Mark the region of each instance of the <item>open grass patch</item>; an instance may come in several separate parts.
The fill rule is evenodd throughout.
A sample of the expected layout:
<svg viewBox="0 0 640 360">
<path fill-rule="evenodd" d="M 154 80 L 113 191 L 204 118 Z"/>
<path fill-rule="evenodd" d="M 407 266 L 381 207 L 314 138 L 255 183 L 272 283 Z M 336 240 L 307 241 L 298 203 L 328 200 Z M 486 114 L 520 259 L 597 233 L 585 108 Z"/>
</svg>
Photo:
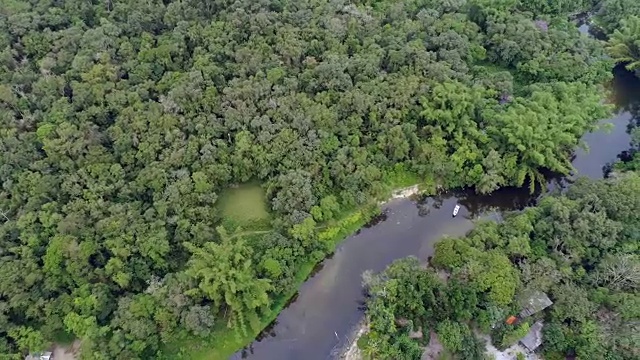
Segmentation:
<svg viewBox="0 0 640 360">
<path fill-rule="evenodd" d="M 257 183 L 246 183 L 237 187 L 229 188 L 222 192 L 219 201 L 219 206 L 223 216 L 225 228 L 233 229 L 240 227 L 246 230 L 252 230 L 269 228 L 270 215 L 265 192 L 263 188 Z"/>
<path fill-rule="evenodd" d="M 394 191 L 412 186 L 416 186 L 417 185 L 421 192 L 425 192 L 431 194 L 435 193 L 436 189 L 436 181 L 431 178 L 424 178 L 409 170 L 407 168 L 404 164 L 397 164 L 384 174 L 382 181 L 382 191 L 376 194 L 379 200 L 385 200 L 389 199 Z"/>
</svg>

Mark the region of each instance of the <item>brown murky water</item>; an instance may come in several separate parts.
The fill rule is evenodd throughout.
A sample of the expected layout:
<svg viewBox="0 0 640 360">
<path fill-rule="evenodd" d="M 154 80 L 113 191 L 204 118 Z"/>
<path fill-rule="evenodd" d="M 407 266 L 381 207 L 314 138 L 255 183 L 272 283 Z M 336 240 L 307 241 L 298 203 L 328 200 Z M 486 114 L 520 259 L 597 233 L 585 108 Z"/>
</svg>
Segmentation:
<svg viewBox="0 0 640 360">
<path fill-rule="evenodd" d="M 516 210 L 535 203 L 536 196 L 530 196 L 527 189 L 506 188 L 487 196 L 479 196 L 470 191 L 452 192 L 418 202 L 403 199 L 390 202 L 385 207 L 386 219 L 371 227 L 362 229 L 358 234 L 350 237 L 341 244 L 332 258 L 325 260 L 322 269 L 301 286 L 298 297 L 280 314 L 272 328 L 248 348 L 234 355 L 231 359 L 288 360 L 322 360 L 335 358 L 349 341 L 348 337 L 363 316 L 362 304 L 364 300 L 361 289 L 361 275 L 365 270 L 381 271 L 394 260 L 412 255 L 426 260 L 432 253 L 434 243 L 445 235 L 462 236 L 472 228 L 473 220 L 481 216 L 493 216 L 503 211 Z M 585 135 L 584 140 L 590 148 L 589 152 L 578 150 L 573 163 L 579 175 L 602 179 L 605 166 L 616 159 L 618 155 L 629 148 L 628 124 L 640 118 L 640 81 L 621 68 L 615 68 L 612 86 L 614 91 L 612 101 L 617 106 L 618 114 L 604 123 L 612 123 L 612 131 L 600 131 Z M 551 186 L 563 186 L 570 182 L 566 179 L 553 179 Z M 451 212 L 456 203 L 462 206 L 457 217 L 453 218 Z"/>
</svg>

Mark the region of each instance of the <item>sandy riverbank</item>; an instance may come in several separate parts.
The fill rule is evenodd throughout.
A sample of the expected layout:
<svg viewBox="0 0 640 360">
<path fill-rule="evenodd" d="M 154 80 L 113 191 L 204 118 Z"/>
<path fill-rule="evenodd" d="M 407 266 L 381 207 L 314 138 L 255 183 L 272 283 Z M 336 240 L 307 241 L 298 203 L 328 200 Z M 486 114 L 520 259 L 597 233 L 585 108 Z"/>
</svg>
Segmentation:
<svg viewBox="0 0 640 360">
<path fill-rule="evenodd" d="M 358 326 L 354 332 L 350 337 L 352 339 L 347 349 L 341 354 L 340 359 L 349 360 L 364 360 L 361 351 L 358 347 L 357 342 L 360 337 L 366 333 L 369 329 L 368 325 L 364 319 Z M 443 350 L 443 346 L 439 341 L 435 332 L 431 331 L 429 334 L 430 337 L 428 346 L 424 348 L 424 352 L 420 360 L 434 360 L 438 359 Z"/>
<path fill-rule="evenodd" d="M 390 201 L 396 199 L 408 198 L 412 196 L 416 195 L 420 192 L 419 187 L 417 184 L 409 187 L 404 188 L 396 190 L 393 192 L 391 198 L 387 201 Z M 381 202 L 382 205 L 386 202 Z"/>
<path fill-rule="evenodd" d="M 364 319 L 358 325 L 356 329 L 353 334 L 349 338 L 353 340 L 351 340 L 347 349 L 341 354 L 340 359 L 349 360 L 362 360 L 362 356 L 361 351 L 358 347 L 357 342 L 359 338 L 369 330 L 368 325 Z"/>
</svg>

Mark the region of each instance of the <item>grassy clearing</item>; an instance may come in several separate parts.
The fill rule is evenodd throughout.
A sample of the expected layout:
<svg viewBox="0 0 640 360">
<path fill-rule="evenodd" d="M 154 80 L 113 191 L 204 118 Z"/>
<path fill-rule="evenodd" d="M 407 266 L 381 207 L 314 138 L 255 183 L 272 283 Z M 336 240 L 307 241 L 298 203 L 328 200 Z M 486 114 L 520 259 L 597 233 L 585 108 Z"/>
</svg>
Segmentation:
<svg viewBox="0 0 640 360">
<path fill-rule="evenodd" d="M 424 180 L 417 175 L 405 169 L 404 164 L 396 164 L 393 168 L 393 170 L 386 173 L 383 178 L 383 183 L 386 190 L 390 193 L 397 189 L 411 186 L 424 183 Z"/>
<path fill-rule="evenodd" d="M 255 230 L 269 228 L 270 215 L 268 210 L 265 192 L 259 184 L 255 183 L 247 183 L 234 188 L 229 188 L 222 193 L 219 200 L 219 205 L 223 215 L 225 228 L 234 229 L 238 227 Z"/>
<path fill-rule="evenodd" d="M 382 190 L 377 194 L 377 198 L 381 200 L 388 200 L 395 191 L 417 185 L 421 193 L 434 194 L 437 192 L 437 181 L 431 178 L 423 178 L 405 168 L 404 164 L 398 164 L 393 167 L 391 171 L 386 172 L 382 180 Z"/>
</svg>

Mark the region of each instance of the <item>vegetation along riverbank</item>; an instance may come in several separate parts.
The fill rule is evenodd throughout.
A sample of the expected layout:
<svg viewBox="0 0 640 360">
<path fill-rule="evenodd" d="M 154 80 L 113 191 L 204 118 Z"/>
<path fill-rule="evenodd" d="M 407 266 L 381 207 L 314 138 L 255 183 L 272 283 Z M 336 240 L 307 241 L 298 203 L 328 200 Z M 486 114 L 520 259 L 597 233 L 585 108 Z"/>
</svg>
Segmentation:
<svg viewBox="0 0 640 360">
<path fill-rule="evenodd" d="M 635 172 L 624 172 L 611 179 L 592 181 L 583 179 L 572 185 L 566 194 L 545 197 L 537 206 L 506 217 L 502 223 L 490 222 L 481 223 L 464 238 L 446 238 L 438 243 L 429 268 L 422 267 L 415 258 L 399 260 L 367 282 L 368 300 L 367 318 L 370 330 L 357 341 L 365 359 L 420 359 L 430 339 L 426 336 L 415 337 L 416 330 L 425 335 L 433 330 L 444 347 L 443 357 L 485 360 L 485 343 L 477 336 L 478 332 L 491 335 L 492 342 L 500 350 L 521 342 L 522 355 L 534 351 L 544 354 L 544 359 L 562 359 L 570 355 L 583 359 L 635 359 L 639 357 L 640 339 L 638 335 L 640 270 L 640 216 L 637 211 L 640 201 L 640 176 Z M 529 338 L 541 340 L 531 342 Z"/>
<path fill-rule="evenodd" d="M 634 66 L 634 20 L 617 20 L 615 11 L 624 1 L 604 1 L 601 27 L 613 33 L 609 58 L 603 42 L 580 34 L 567 16 L 593 7 L 591 2 L 488 0 L 327 1 L 180 0 L 46 1 L 11 0 L 0 3 L 0 354 L 10 359 L 45 349 L 59 339 L 79 338 L 82 359 L 224 359 L 247 343 L 274 318 L 319 261 L 332 252 L 338 242 L 378 213 L 377 201 L 387 199 L 393 189 L 420 183 L 423 189 L 472 187 L 485 194 L 506 186 L 530 186 L 544 182 L 544 172 L 570 173 L 570 158 L 581 137 L 610 113 L 603 88 L 615 60 Z"/>
<path fill-rule="evenodd" d="M 501 223 L 489 222 L 481 223 L 465 237 L 445 239 L 436 245 L 436 251 L 428 267 L 421 266 L 414 257 L 396 261 L 383 272 L 367 279 L 365 287 L 368 293 L 366 331 L 349 350 L 358 354 L 357 359 L 423 359 L 430 356 L 434 333 L 442 346 L 437 358 L 486 359 L 489 349 L 514 349 L 504 358 L 523 359 L 541 355 L 546 359 L 562 359 L 568 356 L 584 359 L 634 359 L 640 356 L 639 320 L 640 252 L 640 217 L 635 209 L 640 205 L 638 109 L 635 103 L 628 108 L 631 118 L 627 130 L 631 136 L 630 149 L 620 154 L 619 160 L 607 167 L 608 179 L 597 181 L 581 179 L 565 193 L 547 196 L 536 206 L 507 216 Z M 594 23 L 610 35 L 607 50 L 614 60 L 638 74 L 640 28 L 638 24 L 640 9 L 637 2 L 611 0 L 600 3 Z M 488 338 L 493 344 L 484 344 Z"/>
</svg>

